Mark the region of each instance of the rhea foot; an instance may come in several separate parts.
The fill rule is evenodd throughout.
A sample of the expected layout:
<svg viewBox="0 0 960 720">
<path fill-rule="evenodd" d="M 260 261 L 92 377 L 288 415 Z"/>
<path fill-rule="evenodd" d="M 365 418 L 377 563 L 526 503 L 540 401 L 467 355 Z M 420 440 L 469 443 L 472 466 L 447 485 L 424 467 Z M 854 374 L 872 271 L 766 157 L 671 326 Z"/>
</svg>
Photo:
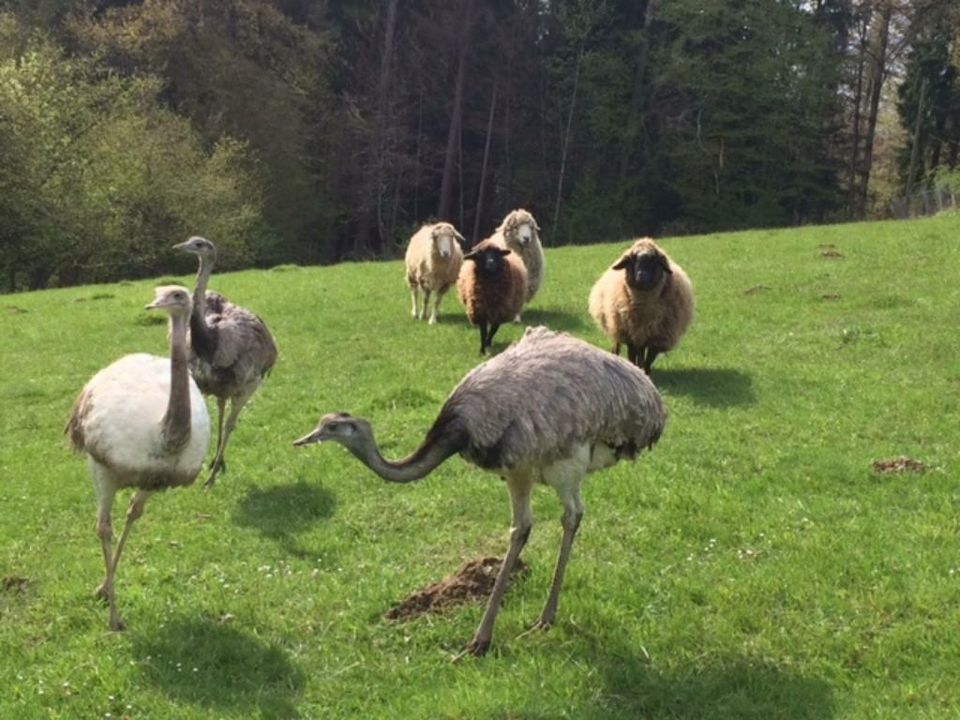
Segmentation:
<svg viewBox="0 0 960 720">
<path fill-rule="evenodd" d="M 105 603 L 109 601 L 109 593 L 106 587 L 106 582 L 102 582 L 93 592 L 94 599 L 98 600 Z"/>
<path fill-rule="evenodd" d="M 536 632 L 549 630 L 553 625 L 553 621 L 541 619 L 534 623 L 528 628 L 517 636 L 517 639 L 525 637 Z"/>
<path fill-rule="evenodd" d="M 225 460 L 221 459 L 216 461 L 212 464 L 209 476 L 204 485 L 205 490 L 211 489 L 215 484 L 217 474 L 222 471 L 222 472 L 226 473 L 227 469 Z"/>
<path fill-rule="evenodd" d="M 475 657 L 483 657 L 487 652 L 490 646 L 490 639 L 481 639 L 475 636 L 458 655 L 453 658 L 451 662 L 458 662 L 467 655 L 471 655 Z"/>
<path fill-rule="evenodd" d="M 126 624 L 119 616 L 111 617 L 109 627 L 111 631 L 124 631 L 126 628 Z"/>
</svg>

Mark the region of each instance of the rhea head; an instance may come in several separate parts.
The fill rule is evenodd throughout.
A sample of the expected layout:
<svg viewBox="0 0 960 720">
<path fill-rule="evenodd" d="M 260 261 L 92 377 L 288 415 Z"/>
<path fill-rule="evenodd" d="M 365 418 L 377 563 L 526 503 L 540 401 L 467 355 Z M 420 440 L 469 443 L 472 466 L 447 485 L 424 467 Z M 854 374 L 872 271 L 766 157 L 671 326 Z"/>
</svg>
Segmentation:
<svg viewBox="0 0 960 720">
<path fill-rule="evenodd" d="M 367 443 L 372 435 L 370 425 L 364 420 L 354 417 L 347 413 L 329 413 L 321 417 L 315 429 L 306 435 L 296 440 L 293 444 L 298 447 L 328 441 L 337 442 L 350 449 L 357 448 Z"/>
<path fill-rule="evenodd" d="M 216 259 L 216 247 L 211 241 L 199 236 L 192 236 L 187 241 L 174 245 L 172 249 L 206 258 Z"/>
</svg>

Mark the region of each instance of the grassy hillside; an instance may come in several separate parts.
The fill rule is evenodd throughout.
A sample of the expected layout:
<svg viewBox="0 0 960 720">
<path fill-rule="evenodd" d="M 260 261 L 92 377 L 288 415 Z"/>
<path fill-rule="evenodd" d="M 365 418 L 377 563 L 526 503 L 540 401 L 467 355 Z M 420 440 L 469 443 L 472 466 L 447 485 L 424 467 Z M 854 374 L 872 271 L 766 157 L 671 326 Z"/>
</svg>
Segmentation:
<svg viewBox="0 0 960 720">
<path fill-rule="evenodd" d="M 74 396 L 95 371 L 126 352 L 166 352 L 166 331 L 142 310 L 156 281 L 0 297 L 3 333 L 0 437 L 0 717 L 246 718 L 251 717 L 434 718 L 953 718 L 960 712 L 960 488 L 958 477 L 960 366 L 960 216 L 917 221 L 691 237 L 663 243 L 695 282 L 699 315 L 682 345 L 654 368 L 672 417 L 661 443 L 638 461 L 592 476 L 583 490 L 587 511 L 568 572 L 556 628 L 517 640 L 546 598 L 560 534 L 560 505 L 548 488 L 535 493 L 535 526 L 524 556 L 533 571 L 509 592 L 488 657 L 452 665 L 448 659 L 471 637 L 483 609 L 479 604 L 398 625 L 380 616 L 410 592 L 455 570 L 468 557 L 505 552 L 510 512 L 503 483 L 455 458 L 420 484 L 388 487 L 337 446 L 290 447 L 326 411 L 345 410 L 370 418 L 387 455 L 402 456 L 417 445 L 449 390 L 477 361 L 478 338 L 451 295 L 438 327 L 412 322 L 399 262 L 216 275 L 212 286 L 263 315 L 276 335 L 282 354 L 273 375 L 246 411 L 232 440 L 229 469 L 211 493 L 196 486 L 154 496 L 135 529 L 118 572 L 118 597 L 129 631 L 106 632 L 107 612 L 90 597 L 103 572 L 86 463 L 69 452 L 61 432 Z M 584 310 L 589 286 L 625 244 L 549 250 L 547 282 L 525 318 L 606 345 Z M 903 455 L 925 463 L 924 474 L 878 474 L 872 462 Z M 502 328 L 495 348 L 520 337 L 521 327 Z M 119 528 L 128 496 L 121 496 L 114 516 Z"/>
</svg>

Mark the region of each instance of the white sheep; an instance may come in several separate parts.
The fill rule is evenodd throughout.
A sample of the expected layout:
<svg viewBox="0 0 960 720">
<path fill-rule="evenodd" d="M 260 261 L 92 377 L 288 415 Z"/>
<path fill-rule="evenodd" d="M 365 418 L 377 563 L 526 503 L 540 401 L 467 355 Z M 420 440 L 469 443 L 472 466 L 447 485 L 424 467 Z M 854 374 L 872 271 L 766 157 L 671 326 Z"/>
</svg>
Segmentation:
<svg viewBox="0 0 960 720">
<path fill-rule="evenodd" d="M 542 283 L 545 272 L 545 262 L 543 250 L 538 232 L 540 229 L 533 215 L 525 209 L 516 209 L 508 213 L 489 240 L 518 254 L 523 261 L 528 277 L 528 282 L 525 303 L 529 303 L 535 295 Z M 519 312 L 513 321 L 520 322 Z"/>
<path fill-rule="evenodd" d="M 458 242 L 465 240 L 452 224 L 445 222 L 431 224 L 425 224 L 411 237 L 405 256 L 405 271 L 412 298 L 412 318 L 422 320 L 428 309 L 431 293 L 436 292 L 436 299 L 428 323 L 436 324 L 441 302 L 444 295 L 457 280 L 463 260 L 463 253 Z M 422 288 L 424 295 L 423 307 L 419 308 L 419 292 Z"/>
<path fill-rule="evenodd" d="M 600 327 L 613 343 L 612 353 L 619 354 L 621 344 L 627 344 L 629 360 L 649 373 L 656 356 L 675 347 L 691 322 L 694 312 L 694 298 L 691 282 L 682 269 L 649 237 L 638 240 L 603 274 L 592 288 L 589 298 L 589 311 Z"/>
</svg>

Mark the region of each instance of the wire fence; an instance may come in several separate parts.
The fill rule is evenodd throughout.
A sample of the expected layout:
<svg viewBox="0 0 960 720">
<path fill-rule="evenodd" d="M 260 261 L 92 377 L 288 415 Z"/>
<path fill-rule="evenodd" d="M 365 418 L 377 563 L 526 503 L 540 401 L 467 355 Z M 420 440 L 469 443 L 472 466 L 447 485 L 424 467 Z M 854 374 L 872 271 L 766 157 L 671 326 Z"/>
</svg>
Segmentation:
<svg viewBox="0 0 960 720">
<path fill-rule="evenodd" d="M 909 197 L 899 198 L 892 203 L 891 211 L 897 219 L 903 219 L 933 215 L 950 209 L 960 209 L 960 192 L 953 188 L 939 186 L 918 192 Z"/>
</svg>

